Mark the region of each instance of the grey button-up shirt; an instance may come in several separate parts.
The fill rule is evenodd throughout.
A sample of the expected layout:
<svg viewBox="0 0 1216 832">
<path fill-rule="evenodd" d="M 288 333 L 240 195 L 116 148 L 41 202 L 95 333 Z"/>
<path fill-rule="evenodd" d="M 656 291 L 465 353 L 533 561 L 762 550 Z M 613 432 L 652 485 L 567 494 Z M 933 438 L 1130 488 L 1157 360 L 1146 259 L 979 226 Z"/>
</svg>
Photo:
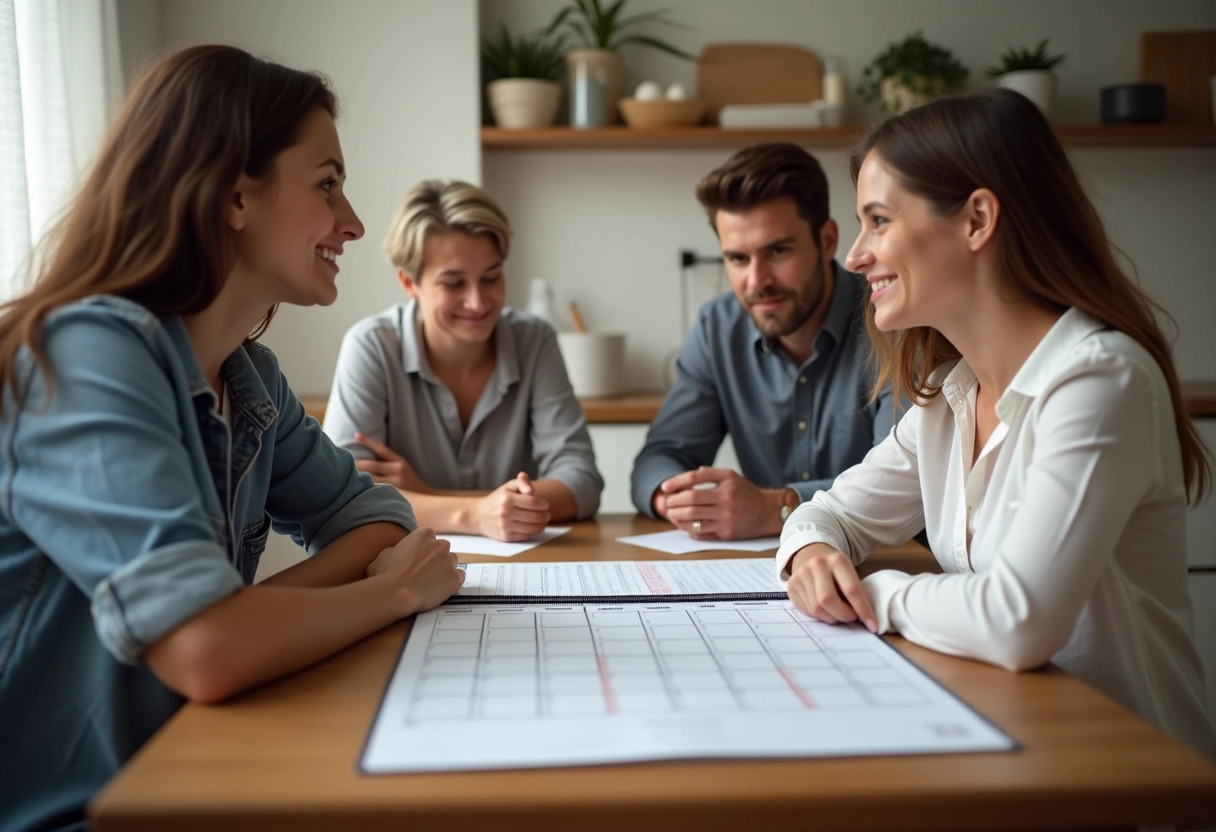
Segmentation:
<svg viewBox="0 0 1216 832">
<path fill-rule="evenodd" d="M 571 387 L 552 326 L 524 312 L 505 307 L 495 331 L 496 365 L 465 429 L 461 423 L 455 398 L 428 365 L 417 304 L 413 300 L 357 322 L 347 333 L 341 346 L 323 429 L 337 444 L 363 459 L 374 459 L 374 454 L 355 440 L 356 431 L 383 442 L 407 459 L 417 474 L 432 487 L 448 490 L 493 490 L 524 470 L 531 477 L 556 479 L 568 487 L 575 498 L 580 519 L 597 512 L 604 483 L 596 467 L 585 415 Z"/>
<path fill-rule="evenodd" d="M 870 347 L 864 324 L 865 287 L 860 278 L 833 263 L 836 288 L 810 358 L 799 367 L 776 340 L 762 334 L 733 293 L 726 293 L 704 304 L 678 358 L 676 379 L 652 425 L 632 472 L 632 499 L 638 510 L 653 517 L 652 496 L 664 479 L 702 465 L 711 465 L 726 434 L 731 435 L 743 477 L 766 489 L 787 486 L 797 491 L 803 501 L 830 487 L 837 474 L 860 461 L 868 451 L 891 431 L 892 417 L 891 395 L 885 391 L 872 406 L 867 403 L 873 375 L 867 366 Z"/>
</svg>

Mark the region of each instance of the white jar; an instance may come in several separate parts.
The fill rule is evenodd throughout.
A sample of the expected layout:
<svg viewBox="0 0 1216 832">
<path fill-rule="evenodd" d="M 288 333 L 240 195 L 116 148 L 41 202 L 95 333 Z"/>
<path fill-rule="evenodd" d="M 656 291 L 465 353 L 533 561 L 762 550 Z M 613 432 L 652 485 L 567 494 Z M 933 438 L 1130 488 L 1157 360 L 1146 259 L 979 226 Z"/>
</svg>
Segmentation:
<svg viewBox="0 0 1216 832">
<path fill-rule="evenodd" d="M 529 285 L 529 295 L 526 308 L 529 313 L 555 326 L 552 308 L 552 290 L 545 278 L 533 278 Z"/>
<path fill-rule="evenodd" d="M 843 107 L 845 103 L 846 93 L 846 81 L 841 69 L 840 58 L 830 57 L 825 60 L 825 70 L 822 80 L 823 99 L 826 103 Z"/>
</svg>

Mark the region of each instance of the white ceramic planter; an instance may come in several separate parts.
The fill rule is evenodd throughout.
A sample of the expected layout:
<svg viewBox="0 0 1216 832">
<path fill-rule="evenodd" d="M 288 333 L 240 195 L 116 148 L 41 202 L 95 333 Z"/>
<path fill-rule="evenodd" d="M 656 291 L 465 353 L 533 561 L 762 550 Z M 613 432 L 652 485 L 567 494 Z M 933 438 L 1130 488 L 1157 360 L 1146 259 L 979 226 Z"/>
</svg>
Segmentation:
<svg viewBox="0 0 1216 832">
<path fill-rule="evenodd" d="M 1014 90 L 1029 98 L 1039 107 L 1046 117 L 1050 118 L 1054 105 L 1057 83 L 1056 77 L 1052 72 L 1043 70 L 1026 70 L 1006 73 L 997 77 L 996 86 Z"/>
<path fill-rule="evenodd" d="M 577 332 L 563 332 L 558 334 L 558 343 L 575 396 L 591 398 L 621 395 L 624 391 L 625 335 L 617 333 Z"/>
<path fill-rule="evenodd" d="M 555 118 L 560 100 L 561 86 L 556 82 L 537 79 L 517 78 L 503 78 L 488 83 L 487 89 L 491 111 L 498 126 L 507 129 L 522 129 L 551 126 Z"/>
</svg>

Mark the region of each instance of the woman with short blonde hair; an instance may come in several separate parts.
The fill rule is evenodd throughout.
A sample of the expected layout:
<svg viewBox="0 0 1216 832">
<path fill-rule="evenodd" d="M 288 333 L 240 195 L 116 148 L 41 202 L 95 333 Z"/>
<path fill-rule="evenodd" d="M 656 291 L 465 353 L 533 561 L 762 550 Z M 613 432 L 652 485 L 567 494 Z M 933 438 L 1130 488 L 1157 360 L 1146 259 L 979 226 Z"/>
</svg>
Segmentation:
<svg viewBox="0 0 1216 832">
<path fill-rule="evenodd" d="M 430 234 L 459 231 L 472 235 L 485 234 L 492 237 L 503 260 L 508 257 L 511 229 L 505 212 L 486 192 L 472 185 L 459 181 L 428 180 L 417 185 L 408 192 L 394 216 L 382 245 L 383 250 L 392 264 L 412 276 L 421 274 L 425 257 L 425 243 Z"/>
<path fill-rule="evenodd" d="M 550 522 L 590 517 L 597 510 L 603 483 L 596 466 L 583 411 L 572 391 L 552 326 L 538 318 L 505 306 L 505 264 L 511 231 L 505 212 L 486 192 L 465 182 L 424 181 L 409 191 L 393 219 L 383 247 L 409 300 L 352 326 L 343 341 L 325 419 L 325 432 L 356 456 L 358 466 L 380 482 L 392 484 L 408 497 L 422 523 L 442 532 L 478 534 L 509 542 L 531 538 Z"/>
</svg>

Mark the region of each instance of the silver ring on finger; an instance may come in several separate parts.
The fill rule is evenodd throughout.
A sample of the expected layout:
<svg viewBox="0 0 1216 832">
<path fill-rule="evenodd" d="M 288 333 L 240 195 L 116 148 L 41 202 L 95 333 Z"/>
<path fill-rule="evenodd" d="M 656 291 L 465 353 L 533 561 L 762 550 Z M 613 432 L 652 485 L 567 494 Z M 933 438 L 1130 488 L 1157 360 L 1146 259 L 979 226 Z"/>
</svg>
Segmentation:
<svg viewBox="0 0 1216 832">
<path fill-rule="evenodd" d="M 700 534 L 702 531 L 702 520 L 695 520 L 692 525 L 693 530 L 694 534 Z"/>
</svg>

